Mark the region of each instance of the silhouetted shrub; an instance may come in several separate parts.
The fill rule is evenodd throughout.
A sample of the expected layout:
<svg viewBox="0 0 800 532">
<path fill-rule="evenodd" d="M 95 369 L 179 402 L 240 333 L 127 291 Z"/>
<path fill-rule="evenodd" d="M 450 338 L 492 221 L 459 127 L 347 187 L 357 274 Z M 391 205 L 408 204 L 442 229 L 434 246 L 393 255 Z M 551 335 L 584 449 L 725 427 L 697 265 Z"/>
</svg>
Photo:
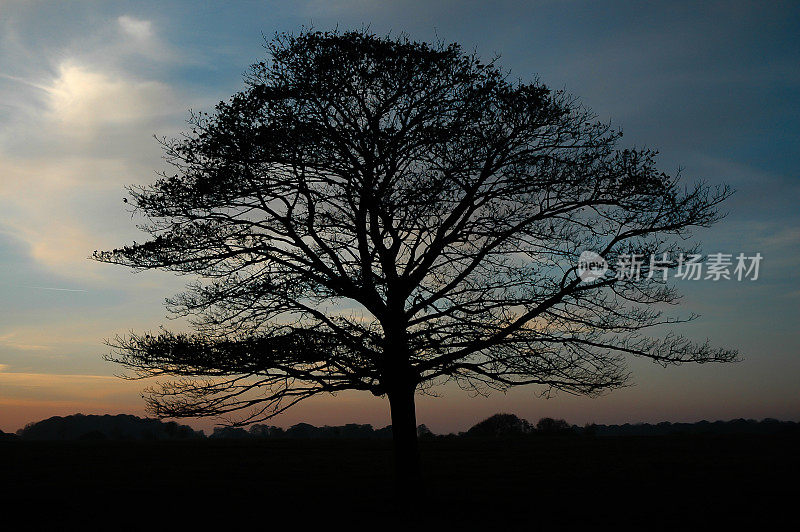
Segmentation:
<svg viewBox="0 0 800 532">
<path fill-rule="evenodd" d="M 532 432 L 533 428 L 529 422 L 512 414 L 498 413 L 478 423 L 468 430 L 464 435 L 470 437 L 476 436 L 481 437 L 501 437 L 528 434 Z"/>
<path fill-rule="evenodd" d="M 436 436 L 432 432 L 426 425 L 422 424 L 417 427 L 417 432 L 418 438 L 423 439 L 431 439 Z"/>
<path fill-rule="evenodd" d="M 248 431 L 242 428 L 234 427 L 215 427 L 213 433 L 208 437 L 216 439 L 243 439 L 251 437 Z"/>
<path fill-rule="evenodd" d="M 563 434 L 573 432 L 571 427 L 564 419 L 555 419 L 548 417 L 544 417 L 539 420 L 536 425 L 536 430 L 541 433 L 546 434 Z"/>
</svg>

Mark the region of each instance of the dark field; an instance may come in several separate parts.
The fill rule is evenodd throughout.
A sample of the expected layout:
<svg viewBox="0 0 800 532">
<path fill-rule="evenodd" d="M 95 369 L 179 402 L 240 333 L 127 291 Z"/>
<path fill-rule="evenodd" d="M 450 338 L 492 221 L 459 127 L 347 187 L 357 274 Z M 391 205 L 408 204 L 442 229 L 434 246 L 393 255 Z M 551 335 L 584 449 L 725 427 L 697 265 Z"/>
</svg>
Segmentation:
<svg viewBox="0 0 800 532">
<path fill-rule="evenodd" d="M 647 528 L 674 527 L 724 520 L 770 520 L 782 515 L 797 515 L 798 435 L 761 436 L 540 437 L 517 440 L 444 439 L 421 442 L 426 484 L 419 492 L 419 508 L 395 511 L 392 502 L 390 441 L 346 441 L 292 440 L 161 442 L 0 442 L 0 467 L 6 506 L 20 500 L 43 502 L 46 508 L 64 504 L 85 507 L 127 507 L 137 513 L 156 506 L 191 515 L 230 507 L 259 515 L 259 519 L 336 520 L 348 527 L 391 520 L 451 521 L 464 524 L 527 522 L 532 529 L 542 522 L 572 528 L 580 524 L 640 524 Z"/>
</svg>

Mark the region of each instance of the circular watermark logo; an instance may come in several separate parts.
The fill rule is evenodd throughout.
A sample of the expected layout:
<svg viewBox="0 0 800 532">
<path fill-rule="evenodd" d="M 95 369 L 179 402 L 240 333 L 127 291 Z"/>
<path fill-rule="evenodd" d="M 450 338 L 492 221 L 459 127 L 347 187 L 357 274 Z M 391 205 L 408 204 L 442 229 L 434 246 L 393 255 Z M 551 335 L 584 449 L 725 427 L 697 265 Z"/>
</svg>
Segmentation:
<svg viewBox="0 0 800 532">
<path fill-rule="evenodd" d="M 577 274 L 582 282 L 591 282 L 603 277 L 608 270 L 608 264 L 606 260 L 596 252 L 590 251 L 583 251 L 579 256 L 577 268 Z"/>
</svg>

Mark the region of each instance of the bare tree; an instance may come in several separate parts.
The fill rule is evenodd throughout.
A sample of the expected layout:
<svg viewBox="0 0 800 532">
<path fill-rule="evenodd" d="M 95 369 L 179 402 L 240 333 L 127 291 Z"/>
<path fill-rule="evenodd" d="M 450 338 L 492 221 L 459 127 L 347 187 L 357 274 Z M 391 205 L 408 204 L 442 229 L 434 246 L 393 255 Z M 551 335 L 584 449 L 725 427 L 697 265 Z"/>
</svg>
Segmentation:
<svg viewBox="0 0 800 532">
<path fill-rule="evenodd" d="M 643 330 L 683 320 L 663 315 L 664 304 L 676 302 L 674 287 L 643 264 L 640 279 L 617 276 L 614 265 L 620 256 L 691 252 L 689 230 L 719 220 L 718 205 L 731 191 L 699 184 L 687 185 L 655 168 L 655 151 L 619 148 L 620 132 L 599 121 L 573 97 L 539 83 L 513 82 L 494 62 L 486 63 L 455 45 L 418 43 L 405 38 L 383 38 L 364 32 L 279 34 L 266 43 L 267 60 L 252 66 L 245 78 L 246 87 L 210 114 L 192 114 L 190 133 L 162 144 L 175 173 L 162 175 L 153 185 L 130 188 L 131 204 L 148 219 L 149 241 L 94 255 L 97 260 L 143 269 L 168 269 L 200 279 L 167 303 L 175 314 L 192 316 L 195 333 L 134 334 L 114 340 L 110 358 L 133 370 L 132 377 L 175 377 L 148 390 L 151 412 L 166 417 L 245 415 L 228 421 L 243 424 L 265 419 L 312 395 L 362 389 L 389 399 L 399 476 L 411 483 L 418 473 L 415 393 L 449 381 L 477 391 L 527 385 L 591 395 L 626 383 L 625 356 L 647 357 L 663 364 L 733 360 L 737 354 L 663 333 L 648 337 Z M 594 250 L 612 266 L 607 274 L 586 282 L 575 273 L 581 251 Z"/>
</svg>

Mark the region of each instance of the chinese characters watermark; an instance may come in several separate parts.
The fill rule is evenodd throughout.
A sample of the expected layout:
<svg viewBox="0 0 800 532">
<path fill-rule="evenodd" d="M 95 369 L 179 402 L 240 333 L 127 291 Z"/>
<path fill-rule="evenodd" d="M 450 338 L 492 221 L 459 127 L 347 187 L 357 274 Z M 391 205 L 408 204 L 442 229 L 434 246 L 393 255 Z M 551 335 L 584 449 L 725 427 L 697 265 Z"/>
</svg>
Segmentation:
<svg viewBox="0 0 800 532">
<path fill-rule="evenodd" d="M 760 264 L 763 258 L 759 252 L 753 255 L 725 253 L 712 253 L 708 255 L 680 253 L 677 257 L 670 257 L 668 253 L 647 256 L 643 254 L 620 254 L 613 269 L 614 277 L 607 276 L 610 269 L 607 261 L 600 255 L 591 251 L 585 251 L 580 254 L 577 267 L 577 274 L 582 282 L 591 282 L 602 278 L 626 280 L 656 279 L 666 281 L 671 271 L 673 271 L 673 278 L 684 280 L 706 280 L 717 281 L 721 280 L 754 281 L 758 279 Z"/>
</svg>

